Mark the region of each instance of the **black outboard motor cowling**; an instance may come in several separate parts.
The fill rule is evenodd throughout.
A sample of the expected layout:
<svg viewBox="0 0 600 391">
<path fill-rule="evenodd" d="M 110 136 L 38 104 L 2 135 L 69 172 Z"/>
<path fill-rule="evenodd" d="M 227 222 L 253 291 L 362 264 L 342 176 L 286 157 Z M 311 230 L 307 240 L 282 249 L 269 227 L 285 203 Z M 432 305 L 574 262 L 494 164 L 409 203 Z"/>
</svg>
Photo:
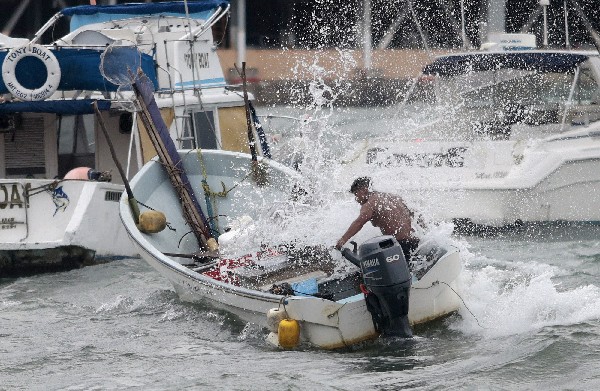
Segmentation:
<svg viewBox="0 0 600 391">
<path fill-rule="evenodd" d="M 376 330 L 386 336 L 412 337 L 412 331 L 408 320 L 409 300 L 409 295 L 411 284 L 411 275 L 401 247 L 393 236 L 381 236 L 369 240 L 361 244 L 357 252 L 346 248 L 342 248 L 342 256 L 361 268 L 364 284 L 368 291 L 366 295 L 367 307 L 372 315 Z"/>
</svg>

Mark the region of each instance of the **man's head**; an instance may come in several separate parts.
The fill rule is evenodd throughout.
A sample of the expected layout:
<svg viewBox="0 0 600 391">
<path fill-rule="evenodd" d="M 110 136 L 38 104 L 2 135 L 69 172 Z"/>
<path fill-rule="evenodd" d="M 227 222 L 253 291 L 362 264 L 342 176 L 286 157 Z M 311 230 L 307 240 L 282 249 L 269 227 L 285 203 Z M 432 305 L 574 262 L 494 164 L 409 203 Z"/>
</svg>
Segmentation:
<svg viewBox="0 0 600 391">
<path fill-rule="evenodd" d="M 368 200 L 369 195 L 370 191 L 371 179 L 368 177 L 359 177 L 351 184 L 350 192 L 354 194 L 357 202 L 362 205 Z"/>
</svg>

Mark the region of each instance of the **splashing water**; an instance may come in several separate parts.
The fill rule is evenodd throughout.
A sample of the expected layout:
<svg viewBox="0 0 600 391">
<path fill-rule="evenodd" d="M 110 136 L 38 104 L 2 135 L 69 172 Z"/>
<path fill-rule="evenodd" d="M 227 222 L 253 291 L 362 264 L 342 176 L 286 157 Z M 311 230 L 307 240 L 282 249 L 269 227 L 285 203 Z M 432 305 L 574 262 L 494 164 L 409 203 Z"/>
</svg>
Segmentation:
<svg viewBox="0 0 600 391">
<path fill-rule="evenodd" d="M 299 245 L 331 247 L 358 214 L 359 206 L 347 192 L 352 178 L 343 175 L 344 165 L 353 161 L 372 138 L 389 139 L 418 140 L 420 131 L 425 126 L 433 129 L 430 138 L 444 138 L 432 124 L 442 109 L 425 110 L 418 104 L 407 106 L 370 109 L 344 109 L 335 106 L 341 90 L 350 86 L 339 81 L 319 62 L 319 54 L 309 64 L 295 64 L 294 73 L 298 76 L 308 73 L 313 77 L 309 84 L 310 102 L 302 107 L 272 108 L 275 112 L 279 111 L 299 118 L 273 149 L 275 160 L 286 161 L 299 170 L 303 177 L 301 187 L 306 193 L 295 202 L 283 202 L 269 207 L 258 221 L 249 222 L 244 239 L 237 243 L 246 248 L 256 248 L 265 243 L 295 243 Z M 561 284 L 561 268 L 540 261 L 523 261 L 491 259 L 475 253 L 466 242 L 453 236 L 453 225 L 448 223 L 437 224 L 427 221 L 428 211 L 424 193 L 412 198 L 405 198 L 409 206 L 421 212 L 427 224 L 427 229 L 416 232 L 423 240 L 433 239 L 440 243 L 459 247 L 464 264 L 460 285 L 460 295 L 465 304 L 457 316 L 448 321 L 449 328 L 469 336 L 493 339 L 536 332 L 547 327 L 572 325 L 600 318 L 600 288 L 593 284 L 565 288 Z M 412 178 L 390 178 L 376 172 L 367 172 L 373 179 L 375 190 L 401 192 L 397 185 Z M 337 55 L 345 66 L 342 79 L 349 76 L 357 64 L 348 51 L 338 50 Z M 359 243 L 380 233 L 379 229 L 368 224 L 352 239 Z"/>
<path fill-rule="evenodd" d="M 600 288 L 592 284 L 585 284 L 577 287 L 563 288 L 560 279 L 564 271 L 559 267 L 533 261 L 518 261 L 509 263 L 496 260 L 491 260 L 470 253 L 466 257 L 466 267 L 462 276 L 463 298 L 468 309 L 462 308 L 460 312 L 462 318 L 451 326 L 454 330 L 459 330 L 467 334 L 478 335 L 488 338 L 496 338 L 539 331 L 545 327 L 575 325 L 600 318 Z M 489 266 L 490 260 L 495 264 Z"/>
</svg>

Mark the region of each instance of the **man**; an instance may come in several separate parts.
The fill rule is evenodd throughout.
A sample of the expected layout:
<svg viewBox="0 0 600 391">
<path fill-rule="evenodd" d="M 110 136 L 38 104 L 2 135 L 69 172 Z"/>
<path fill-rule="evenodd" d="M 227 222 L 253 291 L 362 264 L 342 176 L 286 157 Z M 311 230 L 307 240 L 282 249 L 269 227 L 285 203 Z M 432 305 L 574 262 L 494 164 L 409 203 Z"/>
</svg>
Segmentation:
<svg viewBox="0 0 600 391">
<path fill-rule="evenodd" d="M 355 196 L 356 201 L 362 206 L 359 215 L 352 223 L 336 245 L 338 250 L 352 237 L 357 234 L 369 220 L 375 227 L 379 227 L 381 231 L 384 235 L 392 235 L 397 239 L 403 250 L 404 255 L 407 262 L 409 261 L 411 254 L 418 246 L 419 240 L 413 236 L 412 223 L 413 213 L 408 208 L 400 197 L 392 194 L 380 192 L 370 191 L 371 180 L 367 177 L 360 177 L 355 180 L 351 186 L 350 190 Z"/>
</svg>

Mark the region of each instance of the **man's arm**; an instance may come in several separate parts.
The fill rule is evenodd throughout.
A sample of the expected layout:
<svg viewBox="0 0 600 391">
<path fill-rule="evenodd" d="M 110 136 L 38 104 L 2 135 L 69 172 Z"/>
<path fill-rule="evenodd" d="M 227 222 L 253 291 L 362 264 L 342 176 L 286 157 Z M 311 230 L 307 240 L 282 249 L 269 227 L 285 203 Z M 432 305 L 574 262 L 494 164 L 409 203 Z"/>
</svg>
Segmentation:
<svg viewBox="0 0 600 391">
<path fill-rule="evenodd" d="M 351 224 L 347 230 L 341 238 L 337 241 L 336 247 L 338 250 L 351 238 L 358 233 L 367 222 L 372 218 L 374 209 L 369 203 L 362 205 L 359 215 Z"/>
</svg>

